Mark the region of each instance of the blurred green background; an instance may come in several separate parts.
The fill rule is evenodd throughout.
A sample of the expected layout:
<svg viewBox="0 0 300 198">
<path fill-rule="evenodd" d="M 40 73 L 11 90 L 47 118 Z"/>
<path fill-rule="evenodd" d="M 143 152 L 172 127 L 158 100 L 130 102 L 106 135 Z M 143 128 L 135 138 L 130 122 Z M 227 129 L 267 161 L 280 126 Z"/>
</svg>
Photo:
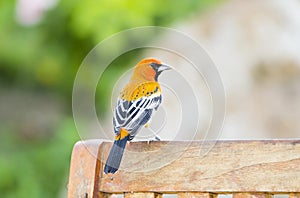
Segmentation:
<svg viewBox="0 0 300 198">
<path fill-rule="evenodd" d="M 152 25 L 159 26 L 169 26 L 192 16 L 217 3 L 217 1 L 203 0 L 190 0 L 186 1 L 176 0 L 159 1 L 101 0 L 88 0 L 84 1 L 68 0 L 0 0 L 0 7 L 0 136 L 0 197 L 6 198 L 27 197 L 35 198 L 44 197 L 65 197 L 67 188 L 70 157 L 73 145 L 79 138 L 74 125 L 71 106 L 73 81 L 77 70 L 87 53 L 102 40 L 111 35 L 127 28 Z M 135 59 L 136 54 L 130 53 L 127 59 L 121 63 L 117 62 L 117 67 L 108 73 L 109 76 L 129 66 L 129 62 Z M 98 93 L 108 101 L 107 86 Z M 105 111 L 106 102 L 98 104 L 99 112 Z M 108 86 L 110 77 L 106 77 L 103 83 Z"/>
</svg>

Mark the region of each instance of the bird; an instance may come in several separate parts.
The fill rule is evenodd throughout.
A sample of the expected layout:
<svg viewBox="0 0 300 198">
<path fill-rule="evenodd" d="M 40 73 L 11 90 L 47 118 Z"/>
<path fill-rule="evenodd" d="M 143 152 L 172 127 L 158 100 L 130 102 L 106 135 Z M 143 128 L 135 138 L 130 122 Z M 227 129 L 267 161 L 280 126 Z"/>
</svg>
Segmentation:
<svg viewBox="0 0 300 198">
<path fill-rule="evenodd" d="M 138 62 L 134 68 L 132 75 L 129 81 L 122 90 L 117 100 L 113 114 L 114 138 L 114 142 L 107 158 L 104 169 L 105 174 L 111 173 L 114 174 L 119 168 L 127 141 L 131 141 L 143 126 L 148 127 L 150 119 L 155 110 L 156 112 L 162 101 L 161 87 L 158 82 L 158 78 L 163 71 L 171 69 L 170 65 L 167 65 L 155 58 L 146 58 Z"/>
</svg>

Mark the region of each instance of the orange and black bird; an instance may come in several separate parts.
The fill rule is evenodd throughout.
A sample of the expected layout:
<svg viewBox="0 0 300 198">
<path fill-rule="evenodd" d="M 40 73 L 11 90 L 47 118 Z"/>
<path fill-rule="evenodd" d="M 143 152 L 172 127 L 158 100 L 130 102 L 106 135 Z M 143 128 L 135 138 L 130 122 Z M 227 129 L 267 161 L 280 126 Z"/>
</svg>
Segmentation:
<svg viewBox="0 0 300 198">
<path fill-rule="evenodd" d="M 114 127 L 115 139 L 106 162 L 104 170 L 105 173 L 115 173 L 118 169 L 120 165 L 123 154 L 127 141 L 131 141 L 143 126 L 147 125 L 154 111 L 157 110 L 162 100 L 160 84 L 158 82 L 159 75 L 165 70 L 171 69 L 169 65 L 164 64 L 159 60 L 152 58 L 147 58 L 140 61 L 135 67 L 130 80 L 121 92 L 114 110 L 113 123 Z"/>
</svg>

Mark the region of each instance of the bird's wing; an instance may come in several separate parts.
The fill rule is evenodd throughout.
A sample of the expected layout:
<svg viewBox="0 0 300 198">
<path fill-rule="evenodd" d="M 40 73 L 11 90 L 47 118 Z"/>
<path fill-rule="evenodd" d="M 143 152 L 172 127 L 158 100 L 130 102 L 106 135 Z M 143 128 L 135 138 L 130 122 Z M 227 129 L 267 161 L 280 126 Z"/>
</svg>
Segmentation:
<svg viewBox="0 0 300 198">
<path fill-rule="evenodd" d="M 120 128 L 124 128 L 132 135 L 130 136 L 134 136 L 139 129 L 141 127 L 146 124 L 149 120 L 151 116 L 154 109 L 157 110 L 158 107 L 161 103 L 161 95 L 159 94 L 153 94 L 151 95 L 146 97 L 142 97 L 136 100 L 130 101 L 120 98 L 118 99 L 116 108 L 115 108 L 113 121 L 115 133 L 118 134 L 120 130 Z"/>
</svg>

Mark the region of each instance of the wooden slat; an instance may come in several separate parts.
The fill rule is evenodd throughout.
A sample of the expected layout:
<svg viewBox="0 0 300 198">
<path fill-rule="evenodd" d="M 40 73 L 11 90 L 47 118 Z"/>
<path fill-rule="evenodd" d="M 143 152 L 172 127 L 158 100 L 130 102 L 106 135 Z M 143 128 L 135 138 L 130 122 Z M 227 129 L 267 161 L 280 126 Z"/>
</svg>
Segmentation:
<svg viewBox="0 0 300 198">
<path fill-rule="evenodd" d="M 217 195 L 212 193 L 206 193 L 190 192 L 180 192 L 182 193 L 178 193 L 178 198 L 217 198 Z"/>
<path fill-rule="evenodd" d="M 72 153 L 70 171 L 68 187 L 68 197 L 73 198 L 78 197 L 85 198 L 98 197 L 98 186 L 100 170 L 100 161 L 97 159 L 99 147 L 101 145 L 101 141 L 97 140 L 91 140 L 89 141 L 81 141 L 76 143 L 73 149 Z"/>
<path fill-rule="evenodd" d="M 124 194 L 124 198 L 162 198 L 162 194 L 151 192 L 137 192 L 135 193 L 126 193 Z"/>
<path fill-rule="evenodd" d="M 272 194 L 266 193 L 234 193 L 233 196 L 233 198 L 272 198 Z"/>
<path fill-rule="evenodd" d="M 276 192 L 281 193 L 296 192 L 300 192 L 300 140 L 287 140 L 285 141 L 223 141 L 217 142 L 207 155 L 203 156 L 199 154 L 211 146 L 212 142 L 152 142 L 149 144 L 146 142 L 134 142 L 127 145 L 122 162 L 120 171 L 113 175 L 100 174 L 99 190 L 105 192 L 175 192 L 192 192 L 190 191 L 225 193 L 238 192 Z M 111 143 L 103 143 L 101 154 L 104 162 L 110 149 Z M 156 165 L 159 168 L 153 169 Z"/>
<path fill-rule="evenodd" d="M 289 198 L 300 198 L 300 192 L 298 193 L 291 193 L 289 194 Z M 300 185 L 300 184 L 299 183 L 299 185 Z"/>
<path fill-rule="evenodd" d="M 114 194 L 110 194 L 101 192 L 98 192 L 98 197 L 101 198 L 112 198 L 116 196 Z"/>
</svg>

